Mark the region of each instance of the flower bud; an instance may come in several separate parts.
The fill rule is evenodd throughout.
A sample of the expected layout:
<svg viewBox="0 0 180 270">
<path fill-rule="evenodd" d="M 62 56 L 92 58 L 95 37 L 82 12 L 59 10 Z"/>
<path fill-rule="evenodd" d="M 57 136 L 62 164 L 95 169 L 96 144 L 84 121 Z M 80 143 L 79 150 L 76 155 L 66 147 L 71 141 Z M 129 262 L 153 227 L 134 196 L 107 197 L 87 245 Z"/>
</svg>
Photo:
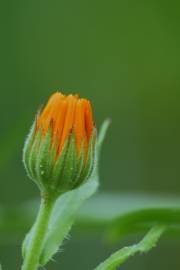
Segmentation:
<svg viewBox="0 0 180 270">
<path fill-rule="evenodd" d="M 91 106 L 90 102 L 85 99 L 81 99 L 76 95 L 70 95 L 66 96 L 58 92 L 51 96 L 47 104 L 37 116 L 29 135 L 25 143 L 23 154 L 23 160 L 27 173 L 32 180 L 37 183 L 41 191 L 47 193 L 52 193 L 57 195 L 75 188 L 88 179 L 92 172 L 94 161 L 95 150 L 96 132 L 93 121 Z"/>
</svg>

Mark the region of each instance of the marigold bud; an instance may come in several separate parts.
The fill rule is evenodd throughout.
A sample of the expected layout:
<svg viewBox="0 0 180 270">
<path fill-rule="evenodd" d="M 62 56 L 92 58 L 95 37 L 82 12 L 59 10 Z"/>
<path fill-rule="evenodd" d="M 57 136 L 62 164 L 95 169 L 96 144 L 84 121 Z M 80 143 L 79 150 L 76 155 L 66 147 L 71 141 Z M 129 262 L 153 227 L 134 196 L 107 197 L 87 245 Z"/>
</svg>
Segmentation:
<svg viewBox="0 0 180 270">
<path fill-rule="evenodd" d="M 30 178 L 36 182 L 42 192 L 59 194 L 78 187 L 81 183 L 88 179 L 92 171 L 94 163 L 95 144 L 96 136 L 96 130 L 94 126 L 92 114 L 91 105 L 89 101 L 85 99 L 81 99 L 76 95 L 70 95 L 66 96 L 58 92 L 51 96 L 47 104 L 37 116 L 29 135 L 25 143 L 23 154 L 23 159 L 25 167 Z"/>
</svg>

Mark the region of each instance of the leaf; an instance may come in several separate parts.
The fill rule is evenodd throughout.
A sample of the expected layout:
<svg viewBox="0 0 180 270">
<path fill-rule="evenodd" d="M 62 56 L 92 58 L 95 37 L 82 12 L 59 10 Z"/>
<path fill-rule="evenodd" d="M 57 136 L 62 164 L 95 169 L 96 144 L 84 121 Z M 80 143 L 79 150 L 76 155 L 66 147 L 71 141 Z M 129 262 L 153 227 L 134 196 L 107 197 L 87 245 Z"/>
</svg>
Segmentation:
<svg viewBox="0 0 180 270">
<path fill-rule="evenodd" d="M 109 121 L 107 119 L 102 126 L 97 143 L 96 148 L 95 163 L 94 170 L 91 177 L 87 182 L 78 188 L 72 191 L 66 193 L 59 198 L 56 203 L 50 220 L 48 229 L 44 243 L 44 245 L 40 259 L 40 264 L 45 265 L 58 250 L 64 239 L 67 235 L 71 227 L 74 222 L 77 212 L 80 207 L 84 202 L 86 200 L 95 193 L 97 189 L 99 184 L 98 173 L 98 164 L 100 151 L 107 129 L 109 125 Z M 25 254 L 28 247 L 28 244 L 33 232 L 33 227 L 28 235 L 27 235 L 23 244 L 23 254 Z"/>
<path fill-rule="evenodd" d="M 86 202 L 80 210 L 78 214 L 77 222 L 82 229 L 94 230 L 99 228 L 102 233 L 102 227 L 105 229 L 106 237 L 113 241 L 121 237 L 131 233 L 143 232 L 148 229 L 152 227 L 152 225 L 156 223 L 161 224 L 167 224 L 169 229 L 180 232 L 180 199 L 176 197 L 167 195 L 165 196 L 151 195 L 139 193 L 118 193 L 120 194 L 114 193 L 105 193 L 95 196 Z"/>
<path fill-rule="evenodd" d="M 44 246 L 40 260 L 40 265 L 45 265 L 50 259 L 58 250 L 64 239 L 67 235 L 73 223 L 74 223 L 75 215 L 78 209 L 84 201 L 94 194 L 98 187 L 98 183 L 96 178 L 91 178 L 90 181 L 81 187 L 74 191 L 69 192 L 61 197 L 57 202 L 54 210 L 53 211 L 53 215 L 50 221 L 49 229 L 47 233 L 45 242 Z"/>
<path fill-rule="evenodd" d="M 134 255 L 139 252 L 142 253 L 147 252 L 156 245 L 157 242 L 162 234 L 165 230 L 165 226 L 161 225 L 156 225 L 151 229 L 139 243 L 128 247 L 125 247 L 121 249 L 113 254 L 107 259 L 97 267 L 93 270 L 112 270 L 119 266 L 124 262 L 130 257 Z"/>
</svg>

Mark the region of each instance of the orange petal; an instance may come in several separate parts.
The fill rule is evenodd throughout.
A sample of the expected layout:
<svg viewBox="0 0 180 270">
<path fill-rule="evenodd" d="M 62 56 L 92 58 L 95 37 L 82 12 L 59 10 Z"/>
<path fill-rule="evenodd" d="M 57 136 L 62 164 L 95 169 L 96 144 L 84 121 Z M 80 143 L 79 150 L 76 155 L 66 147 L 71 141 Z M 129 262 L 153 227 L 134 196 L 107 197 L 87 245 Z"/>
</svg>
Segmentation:
<svg viewBox="0 0 180 270">
<path fill-rule="evenodd" d="M 85 129 L 85 112 L 84 101 L 81 99 L 79 99 L 76 106 L 75 116 L 74 123 L 74 128 L 76 144 L 78 152 L 79 154 L 80 152 L 80 151 L 82 143 L 88 144 L 87 143 L 87 139 Z"/>
<path fill-rule="evenodd" d="M 59 154 L 63 146 L 66 139 L 69 135 L 72 130 L 74 130 L 75 136 L 75 141 L 78 153 L 80 153 L 82 143 L 84 143 L 84 147 L 86 148 L 86 153 L 88 148 L 88 144 L 94 124 L 93 123 L 92 109 L 89 101 L 85 99 L 81 99 L 76 95 L 70 95 L 66 96 L 56 91 L 49 99 L 47 104 L 40 114 L 37 118 L 36 123 L 36 131 L 41 127 L 44 136 L 51 125 L 52 131 L 52 144 L 56 138 L 58 141 L 58 146 L 57 155 Z"/>
<path fill-rule="evenodd" d="M 91 135 L 92 130 L 94 125 L 93 121 L 92 110 L 90 102 L 87 100 L 85 100 L 85 124 L 86 132 L 88 139 L 88 141 Z"/>
<path fill-rule="evenodd" d="M 74 114 L 77 101 L 77 97 L 72 95 L 68 95 L 66 99 L 67 105 L 67 109 L 65 117 L 63 129 L 62 134 L 59 145 L 59 152 L 60 152 L 64 143 L 66 139 L 69 135 L 73 127 L 74 119 Z"/>
</svg>

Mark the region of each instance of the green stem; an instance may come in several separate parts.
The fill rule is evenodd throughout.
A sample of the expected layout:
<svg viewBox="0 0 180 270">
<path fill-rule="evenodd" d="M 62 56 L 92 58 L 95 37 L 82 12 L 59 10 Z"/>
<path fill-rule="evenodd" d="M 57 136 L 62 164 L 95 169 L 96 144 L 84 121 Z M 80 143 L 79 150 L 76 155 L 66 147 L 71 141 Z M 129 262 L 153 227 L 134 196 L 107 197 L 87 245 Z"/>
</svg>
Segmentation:
<svg viewBox="0 0 180 270">
<path fill-rule="evenodd" d="M 56 199 L 42 198 L 41 203 L 40 209 L 36 220 L 34 232 L 30 242 L 29 247 L 25 255 L 25 257 L 21 270 L 37 270 L 39 265 L 39 260 L 41 253 L 47 229 L 48 229 L 49 220 L 53 207 L 55 200 Z"/>
</svg>

